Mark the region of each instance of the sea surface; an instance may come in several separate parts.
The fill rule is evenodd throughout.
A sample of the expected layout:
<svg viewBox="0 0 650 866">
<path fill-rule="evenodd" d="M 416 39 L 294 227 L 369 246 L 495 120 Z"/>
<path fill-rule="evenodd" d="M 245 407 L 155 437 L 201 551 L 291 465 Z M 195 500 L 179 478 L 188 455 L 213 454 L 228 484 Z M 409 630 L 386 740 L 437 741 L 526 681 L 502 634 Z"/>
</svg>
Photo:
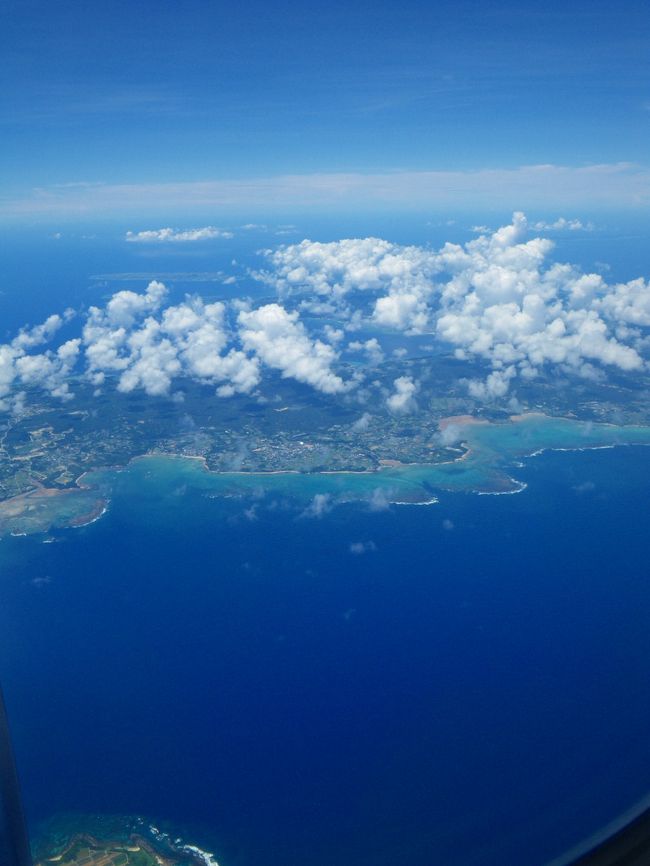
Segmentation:
<svg viewBox="0 0 650 866">
<path fill-rule="evenodd" d="M 56 812 L 140 815 L 214 852 L 220 866 L 522 866 L 541 866 L 633 805 L 650 790 L 650 576 L 647 556 L 650 449 L 638 445 L 601 450 L 547 452 L 526 460 L 513 474 L 527 485 L 518 495 L 480 496 L 470 492 L 438 492 L 436 503 L 425 507 L 332 501 L 323 510 L 308 509 L 294 487 L 256 488 L 223 497 L 188 481 L 184 461 L 165 461 L 162 469 L 123 474 L 103 519 L 81 528 L 0 541 L 0 671 L 13 728 L 29 820 L 33 828 Z"/>
</svg>

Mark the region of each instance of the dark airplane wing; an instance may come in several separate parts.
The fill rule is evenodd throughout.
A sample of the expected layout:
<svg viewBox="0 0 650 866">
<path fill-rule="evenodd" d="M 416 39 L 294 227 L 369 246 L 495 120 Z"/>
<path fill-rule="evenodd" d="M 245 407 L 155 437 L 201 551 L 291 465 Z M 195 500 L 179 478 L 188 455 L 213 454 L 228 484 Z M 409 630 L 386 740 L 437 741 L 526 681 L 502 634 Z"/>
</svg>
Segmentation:
<svg viewBox="0 0 650 866">
<path fill-rule="evenodd" d="M 32 866 L 32 860 L 20 796 L 20 792 L 3 695 L 0 688 L 0 863 L 5 866 Z"/>
</svg>

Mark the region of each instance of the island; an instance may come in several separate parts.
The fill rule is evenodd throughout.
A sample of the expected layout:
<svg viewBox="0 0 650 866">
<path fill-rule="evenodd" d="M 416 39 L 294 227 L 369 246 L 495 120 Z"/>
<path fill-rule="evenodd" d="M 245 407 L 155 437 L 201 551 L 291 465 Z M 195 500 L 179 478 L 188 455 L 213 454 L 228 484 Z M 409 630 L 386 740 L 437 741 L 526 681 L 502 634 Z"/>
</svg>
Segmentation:
<svg viewBox="0 0 650 866">
<path fill-rule="evenodd" d="M 124 394 L 109 386 L 99 396 L 81 379 L 74 384 L 74 398 L 64 403 L 36 392 L 30 394 L 20 415 L 0 419 L 0 536 L 43 533 L 84 526 L 99 519 L 109 507 L 113 491 L 121 484 L 146 485 L 153 472 L 164 487 L 165 477 L 204 490 L 207 495 L 245 496 L 262 487 L 305 501 L 318 494 L 334 497 L 337 501 L 382 499 L 398 504 L 435 504 L 436 493 L 444 490 L 510 494 L 522 490 L 515 471 L 520 459 L 546 449 L 600 447 L 625 444 L 647 444 L 650 440 L 650 389 L 644 377 L 622 374 L 603 383 L 576 379 L 559 386 L 543 379 L 523 385 L 505 405 L 483 403 L 467 396 L 460 374 L 468 369 L 451 358 L 436 357 L 385 363 L 372 372 L 387 391 L 396 375 L 406 373 L 421 382 L 415 412 L 391 413 L 385 401 L 369 400 L 361 393 L 326 395 L 275 374 L 267 377 L 257 393 L 222 399 L 206 386 L 187 380 L 177 394 L 159 398 L 136 393 Z"/>
<path fill-rule="evenodd" d="M 141 817 L 65 814 L 51 817 L 33 842 L 35 866 L 145 866 L 219 866 L 213 854 L 194 844 L 187 842 L 177 834 L 161 831 L 155 824 Z"/>
</svg>

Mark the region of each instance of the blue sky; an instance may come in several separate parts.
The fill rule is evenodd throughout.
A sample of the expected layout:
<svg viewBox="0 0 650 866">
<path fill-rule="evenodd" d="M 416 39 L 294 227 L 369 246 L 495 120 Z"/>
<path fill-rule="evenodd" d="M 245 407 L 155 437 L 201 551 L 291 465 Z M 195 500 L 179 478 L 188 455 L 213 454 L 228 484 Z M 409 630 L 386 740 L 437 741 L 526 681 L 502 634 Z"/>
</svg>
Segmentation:
<svg viewBox="0 0 650 866">
<path fill-rule="evenodd" d="M 303 208 L 426 208 L 431 200 L 441 209 L 485 210 L 496 195 L 508 207 L 636 209 L 650 202 L 648 139 L 650 128 L 650 13 L 647 3 L 628 0 L 617 7 L 605 1 L 485 4 L 477 2 L 335 3 L 241 2 L 128 3 L 34 2 L 3 3 L 0 163 L 3 219 L 20 219 L 164 214 L 164 220 L 188 221 L 210 213 L 287 211 Z"/>
</svg>

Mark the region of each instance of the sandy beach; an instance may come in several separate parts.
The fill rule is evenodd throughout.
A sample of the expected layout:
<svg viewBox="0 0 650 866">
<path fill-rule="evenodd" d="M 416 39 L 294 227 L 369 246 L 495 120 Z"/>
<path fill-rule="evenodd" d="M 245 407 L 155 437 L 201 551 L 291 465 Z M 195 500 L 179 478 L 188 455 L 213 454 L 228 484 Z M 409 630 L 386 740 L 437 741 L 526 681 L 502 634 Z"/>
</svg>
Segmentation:
<svg viewBox="0 0 650 866">
<path fill-rule="evenodd" d="M 442 432 L 451 426 L 465 426 L 482 424 L 483 425 L 491 423 L 485 419 L 477 418 L 470 415 L 458 415 L 456 416 L 451 416 L 441 419 L 438 423 L 439 428 Z"/>
</svg>

